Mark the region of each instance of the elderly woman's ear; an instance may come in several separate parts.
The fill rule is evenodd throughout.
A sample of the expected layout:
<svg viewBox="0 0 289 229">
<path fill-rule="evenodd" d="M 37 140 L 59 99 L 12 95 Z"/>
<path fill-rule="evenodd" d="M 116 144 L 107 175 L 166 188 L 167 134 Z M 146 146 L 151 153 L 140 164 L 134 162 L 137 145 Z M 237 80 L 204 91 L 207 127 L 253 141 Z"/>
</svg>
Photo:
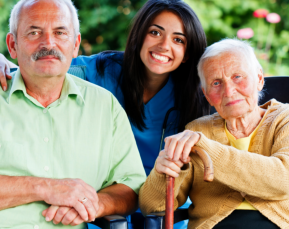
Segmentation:
<svg viewBox="0 0 289 229">
<path fill-rule="evenodd" d="M 262 69 L 259 69 L 258 74 L 258 83 L 257 87 L 258 91 L 262 91 L 264 84 L 264 77 Z"/>
</svg>

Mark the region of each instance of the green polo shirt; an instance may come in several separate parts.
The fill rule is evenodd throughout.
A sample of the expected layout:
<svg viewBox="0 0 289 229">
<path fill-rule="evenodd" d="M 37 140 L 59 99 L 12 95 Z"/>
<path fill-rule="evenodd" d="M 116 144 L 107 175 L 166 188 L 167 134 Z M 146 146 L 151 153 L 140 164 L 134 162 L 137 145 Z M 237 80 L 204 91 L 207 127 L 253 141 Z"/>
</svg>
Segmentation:
<svg viewBox="0 0 289 229">
<path fill-rule="evenodd" d="M 95 188 L 95 190 L 99 190 L 115 183 L 120 183 L 130 186 L 137 194 L 146 177 L 131 128 L 126 114 L 116 99 L 111 93 L 104 89 L 71 75 L 67 74 L 65 78 L 60 98 L 45 108 L 36 100 L 26 93 L 26 88 L 19 70 L 10 82 L 6 92 L 0 91 L 0 174 L 11 176 L 32 176 L 61 179 L 66 178 L 79 178 Z M 0 211 L 0 228 L 30 229 L 71 228 L 73 226 L 55 225 L 51 222 L 46 222 L 41 212 L 49 206 L 44 202 L 35 202 Z M 84 224 L 72 228 L 85 228 Z"/>
</svg>

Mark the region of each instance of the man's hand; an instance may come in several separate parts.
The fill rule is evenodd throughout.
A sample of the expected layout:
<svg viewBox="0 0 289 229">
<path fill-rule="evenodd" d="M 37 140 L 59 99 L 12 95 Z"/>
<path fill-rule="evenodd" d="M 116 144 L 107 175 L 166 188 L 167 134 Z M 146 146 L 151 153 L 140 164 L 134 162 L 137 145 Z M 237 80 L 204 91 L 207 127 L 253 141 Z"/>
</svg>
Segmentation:
<svg viewBox="0 0 289 229">
<path fill-rule="evenodd" d="M 69 213 L 65 222 L 68 222 L 70 218 L 73 218 L 72 215 L 76 215 L 74 213 L 75 210 L 77 212 L 83 221 L 92 221 L 96 218 L 99 208 L 99 199 L 95 189 L 83 181 L 79 179 L 58 179 L 60 180 L 47 179 L 45 185 L 42 186 L 39 191 L 41 194 L 44 201 L 49 204 L 54 205 L 45 215 L 48 217 L 47 220 L 52 220 L 52 216 L 57 213 L 57 221 L 67 213 L 66 210 L 68 211 L 68 208 L 61 208 L 64 207 L 69 207 Z M 59 213 L 54 210 L 58 207 L 54 206 L 60 206 Z M 87 201 L 81 201 L 85 199 Z M 74 207 L 74 210 L 70 209 Z"/>
<path fill-rule="evenodd" d="M 10 74 L 10 68 L 6 59 L 3 54 L 0 53 L 0 83 L 2 87 L 2 88 L 5 92 L 7 89 L 7 82 L 6 78 L 8 79 L 12 79 L 12 76 Z"/>
<path fill-rule="evenodd" d="M 56 224 L 62 223 L 64 225 L 68 225 L 75 226 L 85 222 L 74 208 L 70 207 L 61 207 L 52 205 L 47 209 L 45 209 L 42 213 L 43 216 L 45 217 L 46 221 L 50 221 L 53 220 L 53 223 Z"/>
</svg>

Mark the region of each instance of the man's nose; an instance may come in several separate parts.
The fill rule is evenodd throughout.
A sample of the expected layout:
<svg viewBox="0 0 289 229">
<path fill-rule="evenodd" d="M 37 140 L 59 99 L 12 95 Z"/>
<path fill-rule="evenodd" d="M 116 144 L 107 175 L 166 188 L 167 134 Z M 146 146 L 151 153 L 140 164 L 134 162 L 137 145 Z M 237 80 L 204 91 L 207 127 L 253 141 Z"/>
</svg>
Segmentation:
<svg viewBox="0 0 289 229">
<path fill-rule="evenodd" d="M 44 33 L 41 41 L 41 48 L 47 48 L 49 50 L 55 46 L 55 42 L 53 34 L 46 32 L 48 33 Z"/>
</svg>

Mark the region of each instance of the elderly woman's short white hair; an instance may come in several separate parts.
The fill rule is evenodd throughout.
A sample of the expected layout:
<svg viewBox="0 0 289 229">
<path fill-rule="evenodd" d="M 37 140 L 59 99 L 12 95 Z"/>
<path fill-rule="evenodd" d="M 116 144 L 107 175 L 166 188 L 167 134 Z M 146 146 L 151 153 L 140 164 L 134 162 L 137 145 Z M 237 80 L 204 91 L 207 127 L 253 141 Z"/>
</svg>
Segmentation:
<svg viewBox="0 0 289 229">
<path fill-rule="evenodd" d="M 21 0 L 16 4 L 15 4 L 11 12 L 9 22 L 10 33 L 12 33 L 16 39 L 17 36 L 17 32 L 20 16 L 22 8 L 24 4 L 30 1 L 37 1 L 35 0 Z M 79 33 L 80 24 L 79 21 L 78 17 L 77 10 L 71 0 L 57 0 L 55 1 L 61 4 L 65 4 L 69 9 L 71 13 L 73 26 L 74 30 L 74 33 L 75 39 Z M 43 9 L 44 11 L 46 10 L 44 9 Z"/>
<path fill-rule="evenodd" d="M 200 78 L 201 84 L 204 89 L 206 89 L 206 85 L 203 68 L 204 62 L 209 58 L 214 57 L 220 55 L 224 53 L 232 53 L 240 56 L 243 57 L 243 60 L 246 61 L 251 70 L 254 75 L 256 75 L 256 79 L 258 76 L 258 71 L 263 69 L 262 68 L 260 64 L 255 55 L 254 50 L 251 46 L 249 42 L 241 40 L 235 39 L 229 39 L 227 38 L 213 44 L 207 47 L 204 53 L 201 57 L 197 67 L 198 69 L 198 74 Z"/>
</svg>

